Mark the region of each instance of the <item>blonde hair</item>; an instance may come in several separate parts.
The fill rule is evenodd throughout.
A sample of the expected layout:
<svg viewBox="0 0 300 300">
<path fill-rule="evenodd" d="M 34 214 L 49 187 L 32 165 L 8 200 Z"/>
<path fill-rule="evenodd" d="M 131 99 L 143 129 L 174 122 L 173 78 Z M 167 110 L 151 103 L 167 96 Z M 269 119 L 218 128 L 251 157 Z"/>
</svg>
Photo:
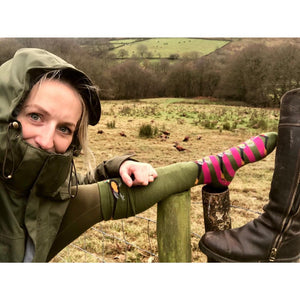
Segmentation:
<svg viewBox="0 0 300 300">
<path fill-rule="evenodd" d="M 88 132 L 89 116 L 87 108 L 81 92 L 80 91 L 84 90 L 88 91 L 87 95 L 90 95 L 90 91 L 97 89 L 95 86 L 89 85 L 82 85 L 78 86 L 69 79 L 63 76 L 63 70 L 57 69 L 59 70 L 53 70 L 43 74 L 41 77 L 39 77 L 35 84 L 42 84 L 46 80 L 58 80 L 62 82 L 67 84 L 76 91 L 79 97 L 80 101 L 82 105 L 82 112 L 81 117 L 77 125 L 77 128 L 74 134 L 73 140 L 71 146 L 75 146 L 74 156 L 78 156 L 82 151 L 84 154 L 84 162 L 87 170 L 93 178 L 93 170 L 95 166 L 95 159 L 93 154 L 88 145 Z"/>
</svg>

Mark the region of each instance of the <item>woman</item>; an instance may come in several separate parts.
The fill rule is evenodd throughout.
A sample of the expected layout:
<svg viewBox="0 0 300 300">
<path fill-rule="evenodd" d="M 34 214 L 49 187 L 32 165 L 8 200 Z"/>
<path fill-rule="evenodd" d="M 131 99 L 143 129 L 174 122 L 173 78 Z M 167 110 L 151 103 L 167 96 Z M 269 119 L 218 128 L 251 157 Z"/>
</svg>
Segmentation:
<svg viewBox="0 0 300 300">
<path fill-rule="evenodd" d="M 123 156 L 104 162 L 85 175 L 76 174 L 73 157 L 79 154 L 82 149 L 88 155 L 87 138 L 87 125 L 96 125 L 100 119 L 101 107 L 96 90 L 86 75 L 55 55 L 40 49 L 22 49 L 17 51 L 14 57 L 0 67 L 0 165 L 1 169 L 0 182 L 0 261 L 47 262 L 68 244 L 95 223 L 105 220 L 129 217 L 145 210 L 171 194 L 181 192 L 199 184 L 211 184 L 216 188 L 223 188 L 229 185 L 239 167 L 248 163 L 258 161 L 273 151 L 276 145 L 276 133 L 263 134 L 247 141 L 242 145 L 230 149 L 216 156 L 207 157 L 199 161 L 175 164 L 155 170 L 151 165 L 134 161 L 128 156 Z"/>
</svg>

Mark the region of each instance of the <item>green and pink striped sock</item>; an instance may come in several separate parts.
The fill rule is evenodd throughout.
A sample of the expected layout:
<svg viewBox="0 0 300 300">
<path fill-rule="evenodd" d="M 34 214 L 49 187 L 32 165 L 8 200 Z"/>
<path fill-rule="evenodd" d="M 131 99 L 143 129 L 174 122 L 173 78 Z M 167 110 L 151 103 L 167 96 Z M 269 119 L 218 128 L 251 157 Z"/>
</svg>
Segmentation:
<svg viewBox="0 0 300 300">
<path fill-rule="evenodd" d="M 273 151 L 276 146 L 277 140 L 277 133 L 273 132 L 269 132 L 258 135 L 235 147 L 233 147 L 223 152 L 216 155 L 207 156 L 195 163 L 198 165 L 198 176 L 194 185 L 201 184 L 209 184 L 217 188 L 225 187 L 229 185 L 233 179 L 237 170 L 246 164 L 255 162 L 261 160 Z"/>
</svg>

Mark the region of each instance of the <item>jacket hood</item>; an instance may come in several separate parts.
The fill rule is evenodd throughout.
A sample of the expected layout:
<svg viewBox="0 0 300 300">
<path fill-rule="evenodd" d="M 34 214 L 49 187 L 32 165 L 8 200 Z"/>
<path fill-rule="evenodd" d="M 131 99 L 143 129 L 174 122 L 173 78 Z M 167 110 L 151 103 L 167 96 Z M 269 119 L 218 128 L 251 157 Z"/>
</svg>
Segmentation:
<svg viewBox="0 0 300 300">
<path fill-rule="evenodd" d="M 9 60 L 0 66 L 0 122 L 7 123 L 13 119 L 13 112 L 20 102 L 22 100 L 26 97 L 32 87 L 33 81 L 39 76 L 49 71 L 53 70 L 62 69 L 71 80 L 75 80 L 79 83 L 92 85 L 91 81 L 84 73 L 65 61 L 59 57 L 49 52 L 42 49 L 30 48 L 24 48 L 17 51 L 12 59 Z M 89 125 L 96 125 L 100 119 L 101 109 L 100 101 L 96 91 L 90 91 L 84 90 L 80 92 L 88 109 L 89 115 Z"/>
<path fill-rule="evenodd" d="M 34 185 L 37 193 L 54 196 L 61 198 L 62 186 L 69 181 L 68 177 L 71 171 L 73 155 L 77 153 L 80 148 L 77 144 L 72 145 L 66 153 L 62 154 L 50 153 L 44 150 L 33 147 L 24 141 L 22 137 L 22 126 L 15 118 L 14 111 L 23 99 L 25 99 L 31 88 L 35 79 L 39 76 L 51 70 L 62 69 L 70 75 L 86 82 L 90 82 L 86 75 L 58 57 L 44 50 L 31 48 L 29 49 L 20 49 L 12 59 L 3 64 L 0 68 L 0 179 L 4 181 L 10 189 L 24 193 L 29 192 Z M 99 99 L 96 93 L 88 97 L 82 99 L 89 99 L 87 104 L 90 114 L 90 124 L 96 124 L 100 117 L 101 112 Z M 65 193 L 64 199 L 68 197 L 70 193 Z M 52 179 L 56 176 L 55 180 Z"/>
</svg>

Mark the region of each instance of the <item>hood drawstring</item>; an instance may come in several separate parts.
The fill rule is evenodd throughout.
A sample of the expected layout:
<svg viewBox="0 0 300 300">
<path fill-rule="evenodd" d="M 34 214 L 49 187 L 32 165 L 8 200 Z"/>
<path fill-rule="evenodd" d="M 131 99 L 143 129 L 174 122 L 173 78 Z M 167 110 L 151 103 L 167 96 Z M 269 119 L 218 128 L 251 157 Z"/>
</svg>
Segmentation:
<svg viewBox="0 0 300 300">
<path fill-rule="evenodd" d="M 6 179 L 11 179 L 13 175 L 14 169 L 14 158 L 12 150 L 11 153 L 12 158 L 11 156 L 12 165 L 11 170 L 7 176 L 5 173 L 5 169 L 7 161 L 8 153 L 9 150 L 11 150 L 11 143 L 9 133 L 9 129 L 14 128 L 14 129 L 18 129 L 19 127 L 19 123 L 16 121 L 15 121 L 8 124 L 6 137 L 7 141 L 6 149 L 5 150 L 3 162 L 2 169 L 2 176 Z"/>
<path fill-rule="evenodd" d="M 78 190 L 78 181 L 75 165 L 74 161 L 72 158 L 71 166 L 71 170 L 69 179 L 68 188 L 68 192 L 71 198 L 75 198 L 77 196 Z M 71 190 L 72 174 L 73 173 L 74 173 L 75 181 L 75 194 L 72 194 Z"/>
</svg>

